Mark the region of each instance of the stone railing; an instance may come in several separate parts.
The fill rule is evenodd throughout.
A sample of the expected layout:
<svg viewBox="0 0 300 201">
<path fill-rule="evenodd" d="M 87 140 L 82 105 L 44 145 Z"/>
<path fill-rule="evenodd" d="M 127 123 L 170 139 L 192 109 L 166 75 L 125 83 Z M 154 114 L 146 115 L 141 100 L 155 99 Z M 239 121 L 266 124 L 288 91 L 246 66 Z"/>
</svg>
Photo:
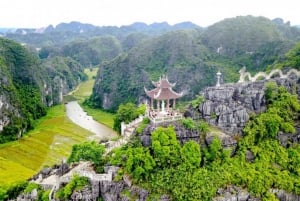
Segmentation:
<svg viewBox="0 0 300 201">
<path fill-rule="evenodd" d="M 127 124 L 126 124 L 123 122 L 121 122 L 121 135 L 123 136 L 125 134 L 125 130 L 127 129 L 135 126 L 143 121 L 143 117 L 141 114 L 140 116 L 131 122 Z"/>
<path fill-rule="evenodd" d="M 294 76 L 300 77 L 300 72 L 295 69 L 293 69 L 289 70 L 285 75 L 280 69 L 275 69 L 273 70 L 268 74 L 264 72 L 258 72 L 255 76 L 254 74 L 253 78 L 249 72 L 246 72 L 246 68 L 244 67 L 239 71 L 240 75 L 240 78 L 238 82 L 245 82 L 245 78 L 248 78 L 249 81 L 253 82 L 257 80 L 257 79 L 262 77 L 267 80 L 272 78 L 274 75 L 278 74 L 280 78 L 287 78 L 291 76 L 292 75 L 296 75 Z"/>
<path fill-rule="evenodd" d="M 170 116 L 154 117 L 150 117 L 148 118 L 152 121 L 151 122 L 155 124 L 155 123 L 170 122 L 179 120 L 183 118 L 183 115 L 181 114 L 175 114 L 177 115 Z"/>
<path fill-rule="evenodd" d="M 112 181 L 112 173 L 102 174 L 96 174 L 90 171 L 79 171 L 75 172 L 80 176 L 83 176 L 88 178 L 93 181 Z"/>
<path fill-rule="evenodd" d="M 108 174 L 97 174 L 93 172 L 84 170 L 77 170 L 73 172 L 69 175 L 65 175 L 61 177 L 56 176 L 55 179 L 55 181 L 52 186 L 48 184 L 48 186 L 50 186 L 52 187 L 50 192 L 49 195 L 49 200 L 53 201 L 55 200 L 54 195 L 56 190 L 59 189 L 62 183 L 69 183 L 74 175 L 78 174 L 77 175 L 89 178 L 92 181 L 112 181 L 112 178 L 113 172 L 109 170 L 107 173 Z"/>
</svg>

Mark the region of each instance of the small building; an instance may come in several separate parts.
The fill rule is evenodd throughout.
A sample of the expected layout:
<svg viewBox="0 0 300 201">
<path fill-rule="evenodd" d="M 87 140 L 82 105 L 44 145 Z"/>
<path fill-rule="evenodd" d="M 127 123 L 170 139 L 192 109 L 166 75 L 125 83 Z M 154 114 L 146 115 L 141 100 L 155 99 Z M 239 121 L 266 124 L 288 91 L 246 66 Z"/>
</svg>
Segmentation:
<svg viewBox="0 0 300 201">
<path fill-rule="evenodd" d="M 175 111 L 176 102 L 176 98 L 177 99 L 183 96 L 183 92 L 179 93 L 176 92 L 172 89 L 175 85 L 175 83 L 171 83 L 169 82 L 167 77 L 165 75 L 164 77 L 160 77 L 159 81 L 155 82 L 151 81 L 155 88 L 151 90 L 148 90 L 144 87 L 145 92 L 150 99 L 150 109 L 148 112 L 148 116 L 149 116 L 151 120 L 163 119 L 165 119 L 161 121 L 167 121 L 165 120 L 170 119 L 174 120 L 177 119 L 180 115 L 182 119 L 182 114 L 179 114 L 179 112 Z M 153 102 L 156 102 L 156 110 L 155 107 L 155 103 Z M 177 117 L 174 119 L 175 115 Z"/>
</svg>

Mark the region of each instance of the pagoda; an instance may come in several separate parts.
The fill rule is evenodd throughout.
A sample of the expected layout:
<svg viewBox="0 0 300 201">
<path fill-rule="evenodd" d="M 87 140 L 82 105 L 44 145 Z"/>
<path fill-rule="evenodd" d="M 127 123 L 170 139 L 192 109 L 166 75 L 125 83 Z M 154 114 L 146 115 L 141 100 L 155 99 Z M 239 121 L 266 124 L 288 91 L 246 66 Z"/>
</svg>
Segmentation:
<svg viewBox="0 0 300 201">
<path fill-rule="evenodd" d="M 155 87 L 154 89 L 150 90 L 148 90 L 144 87 L 145 92 L 150 99 L 150 109 L 154 111 L 154 101 L 156 101 L 157 107 L 157 111 L 161 113 L 166 113 L 170 111 L 170 106 L 171 102 L 174 109 L 176 104 L 176 99 L 177 99 L 183 96 L 183 93 L 177 93 L 172 89 L 175 85 L 177 83 L 170 83 L 168 80 L 167 76 L 162 76 L 164 77 L 160 77 L 159 81 L 155 82 L 152 81 L 152 83 Z"/>
</svg>

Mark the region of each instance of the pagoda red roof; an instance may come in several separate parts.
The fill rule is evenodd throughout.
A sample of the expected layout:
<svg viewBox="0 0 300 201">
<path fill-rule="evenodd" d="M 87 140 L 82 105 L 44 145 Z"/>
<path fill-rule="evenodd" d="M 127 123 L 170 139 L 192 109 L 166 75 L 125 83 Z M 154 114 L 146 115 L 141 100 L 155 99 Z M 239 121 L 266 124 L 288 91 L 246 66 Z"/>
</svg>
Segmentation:
<svg viewBox="0 0 300 201">
<path fill-rule="evenodd" d="M 164 88 L 171 88 L 175 86 L 177 84 L 175 83 L 170 83 L 167 78 L 168 77 L 163 77 L 165 78 L 160 78 L 160 80 L 156 82 L 151 81 L 153 82 L 152 83 L 155 87 Z"/>
<path fill-rule="evenodd" d="M 176 99 L 182 97 L 183 94 L 181 93 L 177 93 L 172 90 L 172 87 L 176 86 L 174 85 L 176 84 L 172 84 L 168 81 L 167 77 L 163 78 L 159 78 L 161 79 L 157 82 L 152 82 L 153 84 L 156 88 L 155 88 L 151 90 L 147 90 L 145 87 L 144 89 L 146 93 L 149 97 L 154 99 L 161 100 Z"/>
</svg>

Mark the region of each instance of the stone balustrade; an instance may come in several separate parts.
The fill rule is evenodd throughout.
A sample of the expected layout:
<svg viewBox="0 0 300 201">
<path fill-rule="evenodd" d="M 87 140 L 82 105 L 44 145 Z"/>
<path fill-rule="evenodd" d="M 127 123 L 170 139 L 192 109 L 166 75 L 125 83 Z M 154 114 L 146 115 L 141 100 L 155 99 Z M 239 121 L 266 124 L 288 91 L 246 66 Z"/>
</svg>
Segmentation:
<svg viewBox="0 0 300 201">
<path fill-rule="evenodd" d="M 250 73 L 248 72 L 246 72 L 246 68 L 244 67 L 239 71 L 240 75 L 240 78 L 238 82 L 245 82 L 245 80 L 247 77 L 249 81 L 254 82 L 258 80 L 258 78 L 263 78 L 267 80 L 271 79 L 271 78 L 277 74 L 281 78 L 287 78 L 293 75 L 300 77 L 300 73 L 299 71 L 295 69 L 291 69 L 286 73 L 285 74 L 279 69 L 275 69 L 273 70 L 269 73 L 262 72 L 258 72 L 257 74 L 252 77 Z"/>
</svg>

